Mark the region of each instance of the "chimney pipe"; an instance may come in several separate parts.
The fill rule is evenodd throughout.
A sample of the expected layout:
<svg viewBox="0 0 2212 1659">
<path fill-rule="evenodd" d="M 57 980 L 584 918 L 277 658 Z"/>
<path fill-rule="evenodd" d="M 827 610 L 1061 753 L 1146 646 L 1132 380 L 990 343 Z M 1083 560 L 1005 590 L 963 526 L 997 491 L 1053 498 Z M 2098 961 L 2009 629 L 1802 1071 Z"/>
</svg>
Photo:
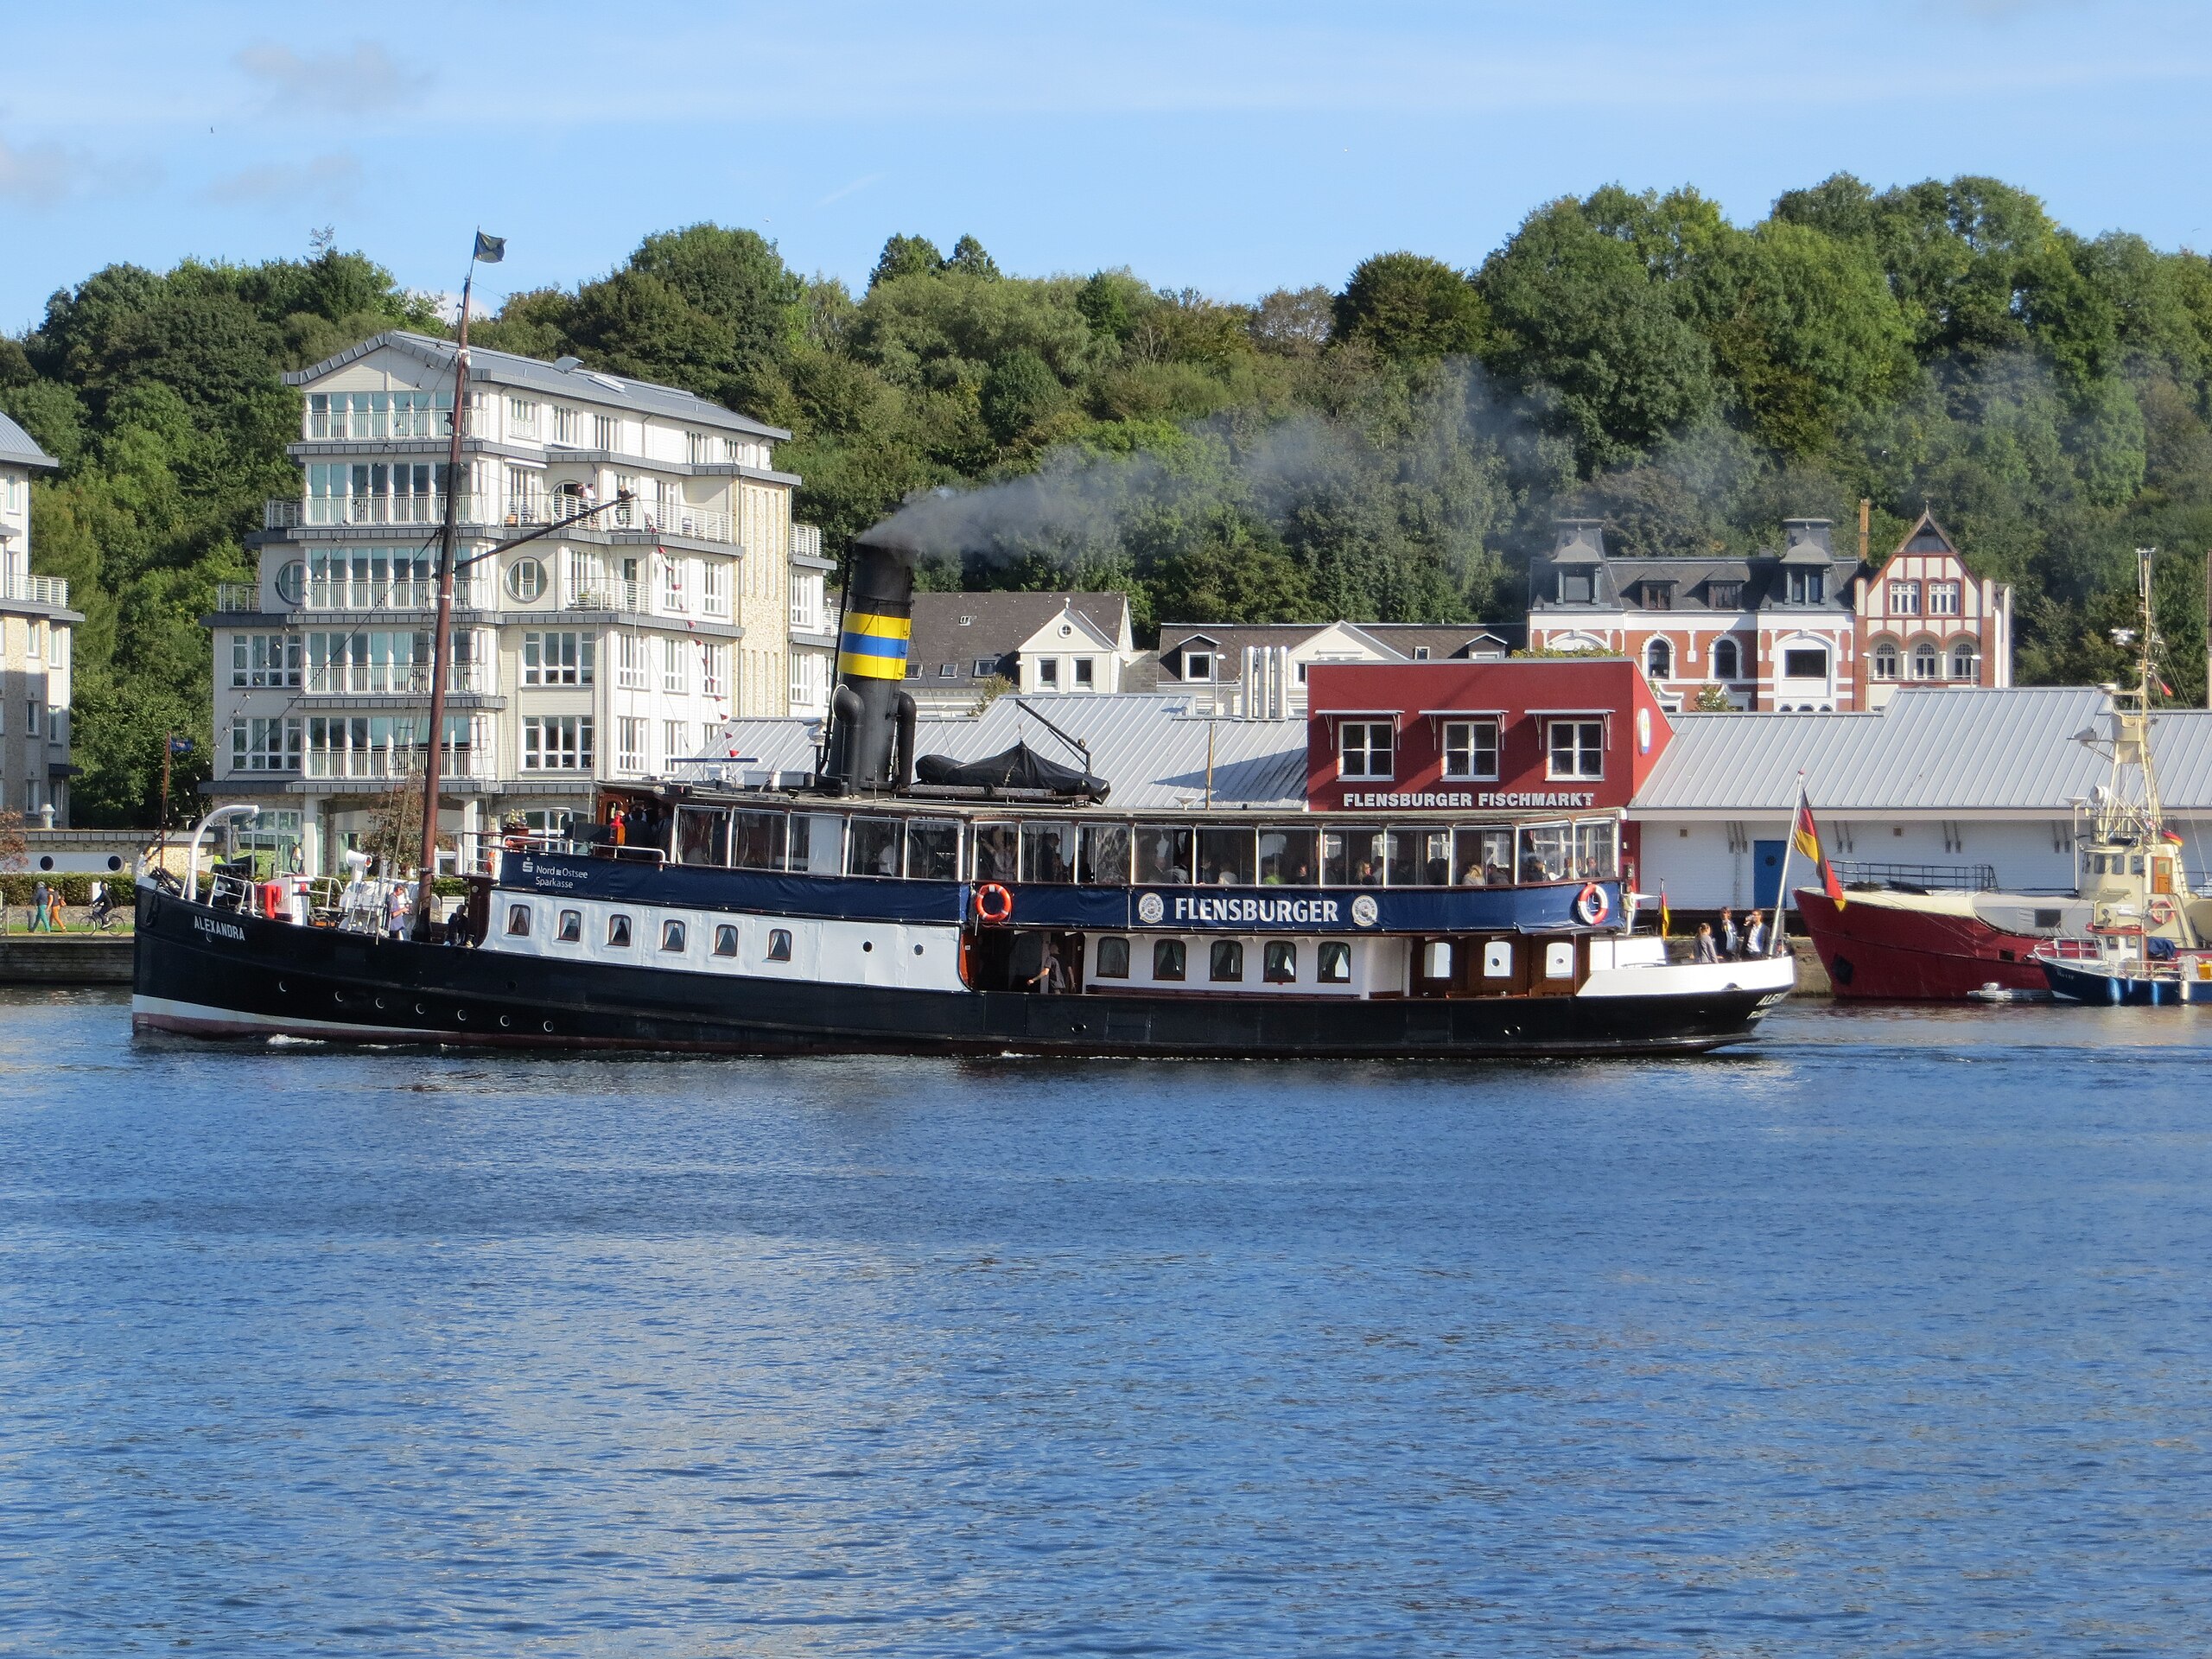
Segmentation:
<svg viewBox="0 0 2212 1659">
<path fill-rule="evenodd" d="M 870 531 L 855 541 L 849 556 L 824 781 L 839 792 L 874 792 L 900 787 L 899 744 L 901 704 L 912 702 L 903 687 L 911 636 L 914 550 Z"/>
</svg>

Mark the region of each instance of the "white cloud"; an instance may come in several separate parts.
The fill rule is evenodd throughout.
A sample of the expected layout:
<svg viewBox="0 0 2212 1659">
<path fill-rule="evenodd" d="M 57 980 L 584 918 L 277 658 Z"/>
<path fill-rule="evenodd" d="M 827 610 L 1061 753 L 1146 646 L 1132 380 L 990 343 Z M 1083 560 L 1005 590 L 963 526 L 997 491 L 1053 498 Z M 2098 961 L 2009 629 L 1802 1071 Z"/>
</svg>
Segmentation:
<svg viewBox="0 0 2212 1659">
<path fill-rule="evenodd" d="M 287 46 L 264 42 L 244 48 L 232 58 L 236 67 L 270 92 L 272 103 L 359 111 L 391 108 L 416 101 L 432 79 L 427 71 L 396 61 L 380 44 L 361 40 L 347 50 L 303 54 Z"/>
<path fill-rule="evenodd" d="M 38 207 L 51 207 L 91 181 L 95 167 L 87 158 L 48 142 L 16 148 L 0 139 L 0 197 Z"/>
<path fill-rule="evenodd" d="M 247 168 L 213 181 L 202 193 L 206 200 L 217 203 L 286 207 L 307 204 L 341 207 L 351 204 L 363 173 L 359 161 L 349 154 L 328 154 L 299 163 L 271 163 Z"/>
</svg>

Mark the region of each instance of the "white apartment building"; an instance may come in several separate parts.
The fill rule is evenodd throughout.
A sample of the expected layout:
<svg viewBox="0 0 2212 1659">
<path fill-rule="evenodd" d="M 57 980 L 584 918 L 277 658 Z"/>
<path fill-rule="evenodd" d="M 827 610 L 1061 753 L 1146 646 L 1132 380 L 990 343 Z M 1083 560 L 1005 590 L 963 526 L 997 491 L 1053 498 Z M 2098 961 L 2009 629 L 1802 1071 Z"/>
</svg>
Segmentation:
<svg viewBox="0 0 2212 1659">
<path fill-rule="evenodd" d="M 58 464 L 13 420 L 0 413 L 0 811 L 19 812 L 30 828 L 68 826 L 69 779 L 77 769 L 70 764 L 71 658 L 73 629 L 84 618 L 70 609 L 67 582 L 31 574 L 30 474 Z"/>
<path fill-rule="evenodd" d="M 461 570 L 456 579 L 440 830 L 464 842 L 515 812 L 541 827 L 588 807 L 594 781 L 656 775 L 703 750 L 728 719 L 816 711 L 826 703 L 833 643 L 817 532 L 791 522 L 797 476 L 774 469 L 773 445 L 791 435 L 675 389 L 589 370 L 570 357 L 552 363 L 472 347 L 456 550 L 461 562 L 627 491 L 631 501 Z M 302 391 L 300 494 L 267 504 L 255 583 L 225 588 L 213 616 L 214 798 L 260 804 L 255 842 L 319 872 L 366 839 L 377 804 L 425 760 L 437 554 L 446 499 L 454 365 L 451 342 L 391 331 L 285 378 Z"/>
</svg>

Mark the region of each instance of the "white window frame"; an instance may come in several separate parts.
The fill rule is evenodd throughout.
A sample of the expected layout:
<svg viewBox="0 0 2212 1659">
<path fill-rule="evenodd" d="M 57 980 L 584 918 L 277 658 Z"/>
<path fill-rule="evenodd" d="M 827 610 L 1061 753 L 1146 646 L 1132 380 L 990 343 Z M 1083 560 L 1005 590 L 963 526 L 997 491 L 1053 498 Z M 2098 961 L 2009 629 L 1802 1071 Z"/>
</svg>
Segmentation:
<svg viewBox="0 0 2212 1659">
<path fill-rule="evenodd" d="M 1186 683 L 1215 683 L 1217 672 L 1218 653 L 1211 649 L 1192 651 L 1186 648 L 1181 652 L 1182 679 Z"/>
<path fill-rule="evenodd" d="M 729 646 L 717 643 L 709 643 L 703 647 L 701 692 L 706 696 L 720 699 L 727 696 L 728 668 L 729 658 Z"/>
<path fill-rule="evenodd" d="M 521 769 L 527 772 L 589 772 L 593 767 L 594 721 L 590 715 L 527 715 L 524 718 Z"/>
<path fill-rule="evenodd" d="M 1903 579 L 1889 580 L 1887 589 L 1887 607 L 1889 614 L 1916 616 L 1921 614 L 1921 589 L 1918 582 Z"/>
<path fill-rule="evenodd" d="M 685 560 L 663 555 L 661 562 L 661 596 L 663 610 L 681 615 L 687 611 L 685 570 Z"/>
<path fill-rule="evenodd" d="M 680 760 L 689 758 L 692 747 L 689 739 L 689 722 L 678 720 L 663 720 L 663 759 L 664 764 L 673 764 Z"/>
<path fill-rule="evenodd" d="M 594 683 L 595 636 L 583 631 L 526 631 L 522 645 L 523 684 L 526 686 L 588 686 Z"/>
<path fill-rule="evenodd" d="M 625 631 L 619 634 L 618 661 L 616 683 L 619 689 L 641 690 L 647 690 L 648 655 L 644 637 L 635 632 Z"/>
<path fill-rule="evenodd" d="M 686 641 L 679 637 L 665 636 L 662 642 L 661 690 L 666 695 L 686 696 L 690 694 L 690 677 Z"/>
<path fill-rule="evenodd" d="M 1338 776 L 1345 780 L 1389 780 L 1395 778 L 1395 722 L 1389 721 L 1347 720 L 1339 722 L 1338 732 Z"/>
<path fill-rule="evenodd" d="M 302 684 L 302 638 L 298 634 L 241 633 L 232 634 L 232 686 L 235 689 L 299 689 Z"/>
<path fill-rule="evenodd" d="M 1601 716 L 1554 716 L 1545 722 L 1545 750 L 1548 780 L 1603 780 L 1605 774 L 1606 721 Z M 1560 741 L 1562 732 L 1567 735 L 1565 744 Z"/>
<path fill-rule="evenodd" d="M 702 569 L 701 599 L 702 613 L 709 616 L 728 617 L 730 613 L 730 566 L 724 561 L 710 559 L 703 562 Z"/>
<path fill-rule="evenodd" d="M 617 721 L 617 747 L 614 766 L 619 772 L 644 772 L 646 769 L 647 720 L 641 716 L 618 716 Z"/>
<path fill-rule="evenodd" d="M 1932 581 L 1927 583 L 1928 614 L 1933 616 L 1958 617 L 1961 613 L 1961 584 L 1955 581 Z"/>
<path fill-rule="evenodd" d="M 234 716 L 231 723 L 232 772 L 299 772 L 302 764 L 303 723 L 297 717 Z"/>
<path fill-rule="evenodd" d="M 1716 680 L 1739 681 L 1744 677 L 1742 668 L 1743 658 L 1743 644 L 1732 635 L 1723 635 L 1716 638 L 1709 647 L 1710 659 L 1713 671 L 1713 676 Z M 1719 667 L 1720 654 L 1725 649 L 1733 660 L 1733 666 L 1724 673 Z"/>
<path fill-rule="evenodd" d="M 1498 777 L 1500 723 L 1495 719 L 1447 721 L 1443 723 L 1443 779 L 1453 781 L 1496 781 Z"/>
</svg>

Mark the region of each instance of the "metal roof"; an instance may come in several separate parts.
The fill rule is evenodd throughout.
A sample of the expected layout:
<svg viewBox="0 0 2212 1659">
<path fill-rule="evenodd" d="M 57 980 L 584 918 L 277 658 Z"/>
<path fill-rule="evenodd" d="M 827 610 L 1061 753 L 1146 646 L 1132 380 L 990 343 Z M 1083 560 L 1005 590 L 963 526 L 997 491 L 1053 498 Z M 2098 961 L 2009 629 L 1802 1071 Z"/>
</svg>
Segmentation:
<svg viewBox="0 0 2212 1659">
<path fill-rule="evenodd" d="M 2090 727 L 2108 734 L 2111 700 L 2098 688 L 1949 689 L 1901 688 L 1882 712 L 1872 714 L 1684 714 L 1675 718 L 1675 734 L 1633 804 L 1638 814 L 1671 810 L 1787 811 L 1794 802 L 1800 770 L 1816 810 L 2044 810 L 2059 814 L 2108 776 L 2108 763 L 2074 738 Z M 2212 803 L 2212 729 L 2196 733 L 2203 718 L 2189 710 L 2161 713 L 2153 737 L 2165 798 Z M 2163 757 L 2185 729 L 2190 758 L 2170 776 Z"/>
<path fill-rule="evenodd" d="M 1188 696 L 1105 695 L 1009 696 L 1001 696 L 977 718 L 921 721 L 917 752 L 963 760 L 982 760 L 1024 741 L 1047 758 L 1072 766 L 1078 760 L 1050 730 L 1023 711 L 1027 705 L 1089 747 L 1090 770 L 1112 784 L 1111 805 L 1133 810 L 1203 805 L 1207 799 L 1209 732 L 1212 740 L 1211 799 L 1216 805 L 1304 809 L 1306 775 L 1306 722 L 1303 720 L 1212 720 L 1188 715 Z M 812 771 L 820 722 L 804 719 L 756 719 L 731 721 L 715 747 L 727 758 L 719 769 L 730 784 L 766 784 L 772 770 L 789 779 Z"/>
<path fill-rule="evenodd" d="M 54 467 L 60 465 L 54 458 L 46 454 L 22 428 L 3 412 L 0 412 L 0 462 L 35 467 Z"/>
<path fill-rule="evenodd" d="M 789 439 L 791 433 L 737 413 L 683 390 L 578 365 L 566 369 L 530 357 L 473 346 L 469 348 L 471 380 L 532 389 L 552 396 L 626 407 L 686 423 L 780 440 Z M 286 385 L 305 385 L 380 348 L 393 348 L 432 366 L 451 371 L 455 342 L 392 329 L 376 335 L 307 368 L 283 375 Z"/>
</svg>

